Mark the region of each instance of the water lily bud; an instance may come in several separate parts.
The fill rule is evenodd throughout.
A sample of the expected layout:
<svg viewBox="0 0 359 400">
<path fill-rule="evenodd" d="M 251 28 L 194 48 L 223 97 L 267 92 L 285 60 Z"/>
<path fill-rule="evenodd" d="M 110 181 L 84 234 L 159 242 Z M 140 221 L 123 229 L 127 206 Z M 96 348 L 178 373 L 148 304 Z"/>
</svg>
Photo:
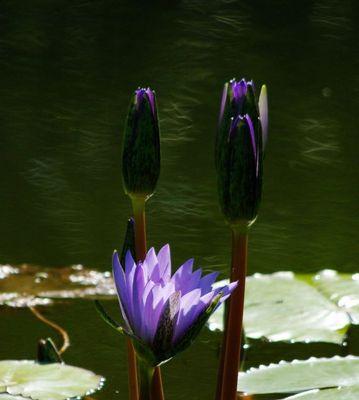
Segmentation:
<svg viewBox="0 0 359 400">
<path fill-rule="evenodd" d="M 178 353 L 186 349 L 196 337 L 210 316 L 230 295 L 238 283 L 234 283 L 213 289 L 213 285 L 219 273 L 213 273 L 203 276 L 201 269 L 193 271 L 193 260 L 187 260 L 172 276 L 171 269 L 170 245 L 166 245 L 156 254 L 153 248 L 149 250 L 144 261 L 136 263 L 129 251 L 126 256 L 125 266 L 121 266 L 119 258 L 115 251 L 113 258 L 113 272 L 124 324 L 122 331 L 130 337 L 133 341 L 138 357 L 149 366 L 156 366 L 167 361 Z M 118 330 L 117 326 L 110 322 Z"/>
<path fill-rule="evenodd" d="M 131 101 L 125 126 L 122 165 L 123 180 L 126 193 L 132 196 L 139 196 L 147 198 L 153 194 L 160 174 L 160 139 L 155 92 L 149 88 L 145 89 L 140 88 L 136 90 Z"/>
<path fill-rule="evenodd" d="M 40 363 L 46 364 L 53 363 L 61 363 L 62 361 L 61 357 L 54 343 L 51 338 L 47 338 L 45 339 L 40 339 L 38 343 L 37 354 L 37 361 Z"/>
<path fill-rule="evenodd" d="M 261 198 L 262 188 L 263 158 L 262 137 L 260 124 L 254 125 L 250 117 L 247 113 L 245 116 L 238 116 L 232 120 L 231 125 L 218 162 L 218 184 L 220 205 L 227 220 L 233 226 L 237 225 L 247 227 L 251 225 L 256 219 Z"/>
</svg>

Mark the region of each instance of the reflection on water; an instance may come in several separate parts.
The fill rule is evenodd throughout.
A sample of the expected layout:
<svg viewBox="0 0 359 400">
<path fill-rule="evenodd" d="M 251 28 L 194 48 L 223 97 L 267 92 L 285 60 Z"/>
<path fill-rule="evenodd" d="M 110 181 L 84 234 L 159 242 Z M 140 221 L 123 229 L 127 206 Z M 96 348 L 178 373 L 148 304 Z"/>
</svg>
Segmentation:
<svg viewBox="0 0 359 400">
<path fill-rule="evenodd" d="M 358 188 L 356 147 L 358 143 L 357 114 L 359 98 L 359 52 L 357 44 L 359 7 L 356 1 L 324 0 L 287 1 L 241 0 L 185 1 L 130 2 L 109 0 L 81 1 L 57 0 L 50 2 L 35 0 L 30 4 L 5 0 L 1 4 L 0 23 L 0 94 L 2 104 L 0 110 L 2 160 L 0 202 L 1 237 L 0 256 L 2 264 L 26 262 L 54 266 L 78 263 L 107 269 L 112 251 L 122 243 L 124 225 L 130 211 L 128 201 L 122 191 L 120 163 L 122 127 L 131 91 L 139 85 L 151 85 L 158 93 L 163 144 L 163 167 L 157 193 L 148 203 L 149 240 L 158 247 L 166 241 L 172 244 L 175 266 L 192 255 L 207 271 L 216 268 L 227 271 L 229 234 L 218 208 L 213 157 L 213 142 L 222 83 L 234 76 L 256 79 L 257 87 L 266 82 L 270 90 L 270 136 L 265 163 L 264 201 L 250 240 L 250 271 L 268 272 L 289 268 L 305 272 L 328 267 L 354 272 L 356 267 L 358 218 L 357 206 Z M 107 332 L 109 341 L 102 344 L 100 359 L 82 359 L 83 349 L 72 348 L 68 355 L 78 364 L 102 370 L 111 356 L 118 351 L 117 370 L 111 374 L 124 386 L 124 372 L 120 372 L 121 345 L 114 351 L 115 339 Z M 172 398 L 207 399 L 211 392 L 207 377 L 198 387 L 198 378 L 192 369 L 193 383 L 185 394 L 178 393 L 178 365 L 192 365 L 189 356 L 170 369 L 168 380 L 174 383 Z M 217 347 L 211 342 L 199 344 L 204 362 L 212 365 L 209 374 L 215 374 L 215 360 L 208 361 L 208 347 Z M 26 345 L 23 350 L 32 352 L 31 345 Z"/>
</svg>

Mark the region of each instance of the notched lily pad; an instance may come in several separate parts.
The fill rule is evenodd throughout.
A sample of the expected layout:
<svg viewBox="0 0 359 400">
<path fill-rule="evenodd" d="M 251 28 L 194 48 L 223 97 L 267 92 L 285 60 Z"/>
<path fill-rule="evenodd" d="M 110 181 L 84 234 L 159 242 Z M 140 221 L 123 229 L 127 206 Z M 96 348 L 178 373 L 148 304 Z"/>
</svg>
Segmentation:
<svg viewBox="0 0 359 400">
<path fill-rule="evenodd" d="M 332 358 L 313 358 L 303 361 L 295 360 L 291 362 L 281 362 L 278 364 L 271 364 L 268 366 L 261 366 L 258 368 L 252 368 L 245 372 L 239 373 L 238 378 L 238 391 L 250 394 L 261 394 L 294 393 L 307 391 L 313 389 L 317 389 L 339 387 L 354 387 L 358 385 L 359 375 L 359 357 L 352 356 L 342 357 L 336 356 Z"/>
<path fill-rule="evenodd" d="M 21 396 L 28 399 L 37 400 L 65 400 L 75 398 L 80 398 L 91 394 L 98 390 L 103 386 L 104 378 L 90 371 L 80 368 L 57 363 L 49 364 L 39 364 L 33 361 L 23 360 L 5 360 L 0 362 L 0 391 L 3 392 L 2 396 L 10 395 L 15 396 Z M 9 397 L 9 400 L 17 400 L 17 397 L 13 398 Z"/>
<path fill-rule="evenodd" d="M 313 284 L 322 294 L 328 298 L 338 306 L 347 312 L 350 316 L 352 324 L 359 325 L 359 273 L 351 275 L 347 274 L 340 274 L 334 270 L 323 270 L 313 277 Z"/>
<path fill-rule="evenodd" d="M 58 268 L 42 268 L 26 264 L 17 267 L 5 266 L 0 266 L 0 306 L 4 305 L 12 307 L 23 307 L 43 305 L 49 305 L 53 303 L 53 299 L 95 298 L 110 296 L 115 296 L 115 291 L 112 277 L 110 272 L 101 272 L 84 268 L 82 265 L 75 265 L 70 267 Z"/>
<path fill-rule="evenodd" d="M 256 339 L 265 338 L 270 341 L 276 342 L 280 341 L 299 342 L 325 342 L 341 344 L 344 339 L 345 333 L 350 324 L 350 319 L 345 311 L 339 308 L 312 286 L 301 280 L 296 278 L 292 272 L 279 272 L 272 274 L 256 274 L 247 278 L 247 282 L 244 318 L 244 326 L 247 338 Z M 219 309 L 209 320 L 209 326 L 210 330 L 223 329 L 223 309 Z"/>
</svg>

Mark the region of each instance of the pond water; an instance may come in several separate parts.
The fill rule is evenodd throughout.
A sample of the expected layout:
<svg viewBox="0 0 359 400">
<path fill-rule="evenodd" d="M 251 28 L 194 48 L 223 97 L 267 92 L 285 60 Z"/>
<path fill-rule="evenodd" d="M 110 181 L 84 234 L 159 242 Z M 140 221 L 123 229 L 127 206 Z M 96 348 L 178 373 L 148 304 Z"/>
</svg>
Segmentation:
<svg viewBox="0 0 359 400">
<path fill-rule="evenodd" d="M 273 0 L 269 2 L 263 0 L 103 1 L 37 0 L 30 2 L 2 0 L 0 4 L 0 144 L 2 151 L 0 175 L 0 218 L 2 231 L 0 243 L 0 263 L 18 264 L 23 262 L 54 267 L 79 263 L 102 270 L 108 270 L 113 249 L 121 247 L 130 206 L 121 186 L 121 151 L 122 129 L 131 92 L 139 85 L 149 85 L 157 91 L 162 135 L 162 170 L 157 192 L 148 203 L 148 240 L 155 248 L 170 242 L 175 266 L 193 256 L 206 271 L 219 270 L 226 276 L 229 258 L 229 233 L 218 207 L 213 156 L 213 142 L 223 81 L 235 76 L 255 79 L 258 89 L 262 83 L 268 84 L 270 111 L 270 134 L 265 163 L 264 197 L 259 216 L 250 236 L 249 273 L 288 270 L 307 273 L 330 267 L 347 272 L 356 272 L 358 220 L 358 146 L 359 64 L 358 30 L 359 3 L 353 0 Z M 45 313 L 69 330 L 73 345 L 65 355 L 65 361 L 102 373 L 108 380 L 105 388 L 95 399 L 125 399 L 127 395 L 124 344 L 96 315 L 91 301 L 56 304 Z M 211 399 L 213 394 L 220 335 L 205 331 L 195 345 L 164 369 L 167 399 Z M 1 335 L 0 358 L 33 358 L 37 338 L 52 334 L 51 330 L 37 322 L 29 310 L 1 310 L 0 329 Z M 249 350 L 248 365 L 279 360 L 284 353 L 287 359 L 341 353 L 337 346 L 325 345 L 306 346 L 270 345 Z M 107 306 L 116 314 L 116 301 Z"/>
</svg>

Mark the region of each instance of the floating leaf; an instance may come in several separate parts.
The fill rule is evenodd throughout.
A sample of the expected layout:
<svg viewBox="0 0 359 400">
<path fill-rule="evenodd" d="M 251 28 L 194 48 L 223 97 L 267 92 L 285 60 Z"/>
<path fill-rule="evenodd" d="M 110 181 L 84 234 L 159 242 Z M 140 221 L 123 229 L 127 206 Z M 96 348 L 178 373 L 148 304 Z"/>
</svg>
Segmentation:
<svg viewBox="0 0 359 400">
<path fill-rule="evenodd" d="M 292 396 L 288 397 L 284 400 L 331 400 L 359 400 L 359 386 L 354 386 L 352 387 L 347 387 L 330 389 L 320 390 L 316 390 L 305 392 Z"/>
<path fill-rule="evenodd" d="M 5 394 L 0 394 L 0 400 L 26 400 L 26 398 L 19 396 L 14 396 L 4 393 Z"/>
<path fill-rule="evenodd" d="M 115 296 L 115 291 L 112 277 L 110 272 L 101 272 L 84 268 L 82 265 L 75 265 L 70 267 L 58 268 L 42 268 L 26 264 L 17 267 L 5 266 L 0 266 L 0 305 L 6 305 L 12 307 L 23 307 L 43 305 L 49 305 L 53 303 L 52 299 L 95 298 L 107 296 Z"/>
<path fill-rule="evenodd" d="M 272 364 L 268 366 L 261 366 L 258 368 L 252 368 L 245 372 L 239 373 L 238 380 L 238 391 L 252 394 L 279 393 L 294 393 L 313 389 L 328 388 L 332 388 L 336 386 L 347 387 L 358 385 L 359 379 L 359 357 L 352 356 L 342 357 L 336 356 L 332 358 L 313 358 L 303 361 L 281 362 L 278 364 Z"/>
<path fill-rule="evenodd" d="M 0 391 L 5 392 L 11 395 L 21 396 L 35 400 L 62 400 L 89 395 L 98 390 L 102 387 L 104 380 L 101 376 L 97 375 L 90 371 L 80 368 L 57 363 L 51 364 L 38 364 L 33 361 L 23 360 L 19 361 L 13 360 L 0 361 Z"/>
<path fill-rule="evenodd" d="M 265 338 L 271 341 L 314 342 L 321 342 L 342 343 L 347 328 L 350 324 L 350 320 L 346 312 L 340 309 L 310 285 L 299 279 L 291 272 L 279 272 L 270 275 L 256 274 L 247 278 L 247 282 L 244 317 L 244 326 L 247 337 L 255 339 Z M 223 329 L 223 308 L 221 308 L 209 319 L 209 326 L 210 330 Z"/>
<path fill-rule="evenodd" d="M 332 301 L 345 310 L 350 316 L 353 324 L 359 325 L 359 274 L 350 275 L 346 274 L 340 274 L 336 271 L 332 270 L 323 270 L 313 277 L 313 285 L 322 293 Z"/>
</svg>

